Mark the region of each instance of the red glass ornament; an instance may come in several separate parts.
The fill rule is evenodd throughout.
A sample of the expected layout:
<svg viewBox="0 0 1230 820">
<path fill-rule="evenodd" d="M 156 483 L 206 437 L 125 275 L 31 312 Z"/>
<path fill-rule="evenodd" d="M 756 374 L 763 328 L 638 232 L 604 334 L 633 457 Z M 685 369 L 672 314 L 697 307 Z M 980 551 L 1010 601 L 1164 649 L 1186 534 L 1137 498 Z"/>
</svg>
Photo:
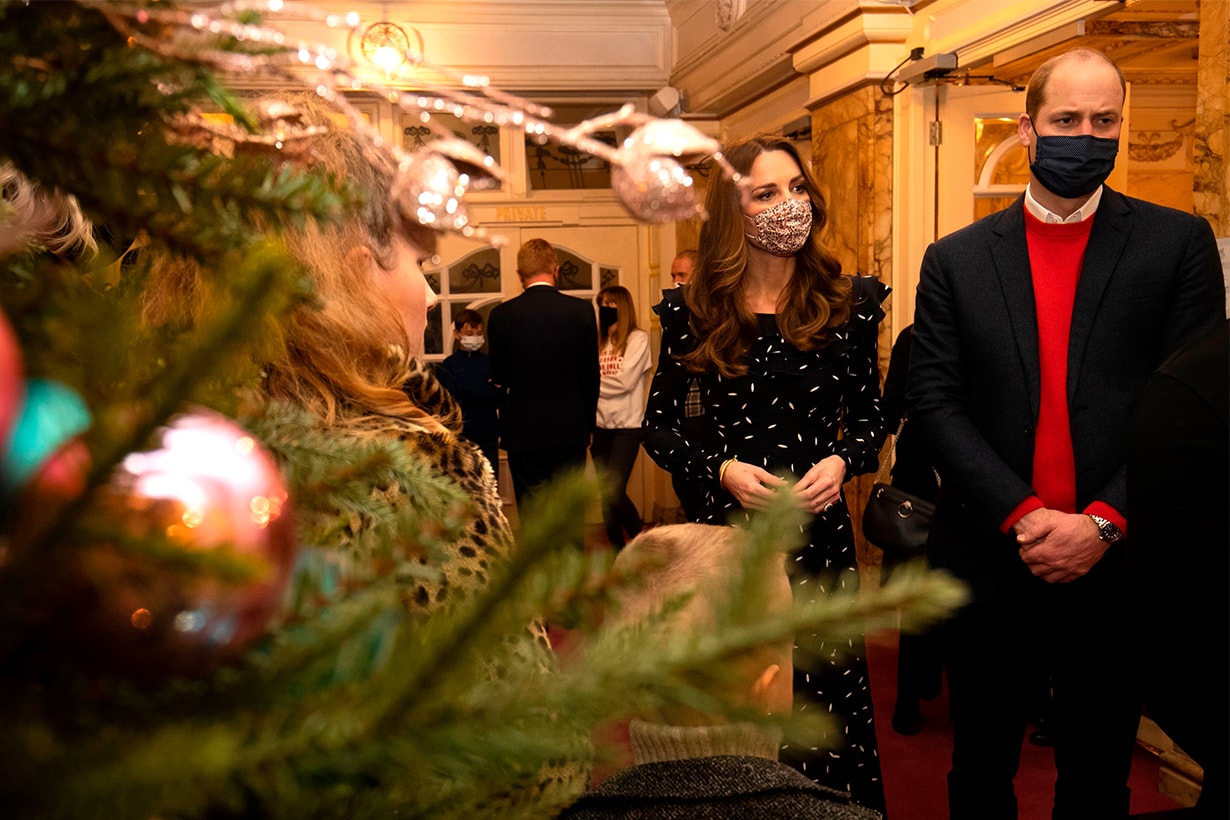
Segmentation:
<svg viewBox="0 0 1230 820">
<path fill-rule="evenodd" d="M 6 442 L 24 403 L 24 389 L 22 359 L 18 340 L 4 315 L 0 313 L 0 442 Z"/>
</svg>

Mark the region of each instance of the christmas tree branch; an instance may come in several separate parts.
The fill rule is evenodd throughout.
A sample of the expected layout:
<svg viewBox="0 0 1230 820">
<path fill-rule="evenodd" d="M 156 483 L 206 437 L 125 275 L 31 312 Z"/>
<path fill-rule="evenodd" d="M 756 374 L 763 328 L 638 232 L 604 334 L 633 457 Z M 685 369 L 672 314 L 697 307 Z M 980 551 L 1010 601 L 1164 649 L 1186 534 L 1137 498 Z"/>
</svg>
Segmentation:
<svg viewBox="0 0 1230 820">
<path fill-rule="evenodd" d="M 253 315 L 259 315 L 286 300 L 277 284 L 290 266 L 284 254 L 272 246 L 267 246 L 236 262 L 234 299 L 230 310 L 196 331 L 199 343 L 169 364 L 158 383 L 148 385 L 147 400 L 140 405 L 131 406 L 107 429 L 93 431 L 92 461 L 83 493 L 68 501 L 56 516 L 44 517 L 42 524 L 12 556 L 14 571 L 18 573 L 31 561 L 44 561 L 61 549 L 84 543 L 70 535 L 74 524 L 95 500 L 98 490 L 106 485 L 115 468 L 126 455 L 144 447 L 156 429 L 184 405 L 196 386 L 215 368 L 227 362 L 225 352 L 248 338 Z"/>
</svg>

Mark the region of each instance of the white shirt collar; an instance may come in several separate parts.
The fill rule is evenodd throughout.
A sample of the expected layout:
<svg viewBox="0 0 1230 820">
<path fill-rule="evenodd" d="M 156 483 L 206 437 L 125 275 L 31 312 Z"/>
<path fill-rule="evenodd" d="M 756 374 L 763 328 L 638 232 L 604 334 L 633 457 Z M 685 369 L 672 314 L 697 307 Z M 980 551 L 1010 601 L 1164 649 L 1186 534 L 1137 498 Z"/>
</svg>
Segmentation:
<svg viewBox="0 0 1230 820">
<path fill-rule="evenodd" d="M 1098 208 L 1104 188 L 1100 185 L 1083 205 L 1067 217 L 1062 217 L 1048 210 L 1032 196 L 1032 181 L 1027 187 L 1025 195 L 1025 206 L 1036 218 L 1046 223 L 1073 223 L 1082 222 L 1092 217 Z"/>
</svg>

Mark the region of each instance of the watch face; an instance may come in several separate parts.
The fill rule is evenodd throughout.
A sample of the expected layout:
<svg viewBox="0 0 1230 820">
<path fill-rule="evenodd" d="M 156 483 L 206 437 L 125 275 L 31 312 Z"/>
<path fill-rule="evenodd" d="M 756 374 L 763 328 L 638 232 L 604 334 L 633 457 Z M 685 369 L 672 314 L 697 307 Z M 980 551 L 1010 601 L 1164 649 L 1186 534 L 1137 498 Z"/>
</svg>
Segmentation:
<svg viewBox="0 0 1230 820">
<path fill-rule="evenodd" d="M 1109 520 L 1099 516 L 1089 515 L 1098 528 L 1099 534 L 1099 539 L 1109 543 L 1113 543 L 1119 540 L 1122 536 L 1122 532 L 1114 523 Z"/>
</svg>

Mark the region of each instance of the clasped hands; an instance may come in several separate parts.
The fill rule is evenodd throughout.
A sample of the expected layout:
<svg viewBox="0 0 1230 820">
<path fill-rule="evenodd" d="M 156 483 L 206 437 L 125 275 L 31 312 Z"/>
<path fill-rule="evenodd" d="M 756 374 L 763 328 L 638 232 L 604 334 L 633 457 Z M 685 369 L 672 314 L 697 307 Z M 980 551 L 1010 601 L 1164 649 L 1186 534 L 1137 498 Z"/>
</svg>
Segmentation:
<svg viewBox="0 0 1230 820">
<path fill-rule="evenodd" d="M 833 455 L 825 458 L 815 465 L 801 478 L 792 485 L 787 481 L 756 465 L 734 460 L 728 462 L 721 475 L 721 485 L 746 509 L 761 510 L 767 508 L 777 492 L 788 486 L 792 489 L 803 509 L 812 514 L 823 513 L 840 501 L 841 488 L 845 478 L 846 464 L 840 456 Z"/>
<path fill-rule="evenodd" d="M 1044 508 L 1032 510 L 1016 522 L 1012 528 L 1018 542 L 1020 556 L 1034 575 L 1050 583 L 1066 583 L 1083 576 L 1100 560 L 1109 545 L 1100 539 L 1097 526 L 1088 515 L 1062 512 Z"/>
</svg>

